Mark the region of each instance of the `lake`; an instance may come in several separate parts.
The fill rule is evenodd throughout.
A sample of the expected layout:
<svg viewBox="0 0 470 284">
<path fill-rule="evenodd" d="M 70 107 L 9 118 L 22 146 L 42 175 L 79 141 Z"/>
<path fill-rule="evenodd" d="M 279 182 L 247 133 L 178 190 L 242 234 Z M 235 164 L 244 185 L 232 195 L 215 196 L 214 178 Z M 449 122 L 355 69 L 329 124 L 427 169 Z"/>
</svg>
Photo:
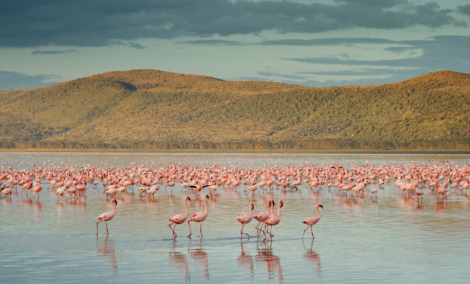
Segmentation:
<svg viewBox="0 0 470 284">
<path fill-rule="evenodd" d="M 263 194 L 258 189 L 254 195 L 245 193 L 244 184 L 233 190 L 220 187 L 207 202 L 208 216 L 202 227 L 204 236 L 200 239 L 198 224 L 192 222 L 193 238 L 187 238 L 189 231 L 186 224 L 177 226 L 177 239 L 173 239 L 168 219 L 178 213 L 184 213 L 184 198 L 188 196 L 192 199 L 188 204 L 189 214 L 204 210 L 203 195 L 181 193 L 182 187 L 177 183 L 171 191 L 162 185 L 154 198 L 139 198 L 137 189 L 117 201 L 116 217 L 108 223 L 109 233 L 107 237 L 104 222 L 99 224 L 100 234 L 96 236 L 96 216 L 112 208 L 106 200 L 101 183 L 97 189 L 88 184 L 86 200 L 58 200 L 47 181 L 43 180 L 44 189 L 40 193 L 40 201 L 17 194 L 0 199 L 1 224 L 0 229 L 0 283 L 100 283 L 104 282 L 167 283 L 283 283 L 468 283 L 470 279 L 468 264 L 470 257 L 470 196 L 458 191 L 449 193 L 446 201 L 437 201 L 437 196 L 426 189 L 422 204 L 418 204 L 416 197 L 406 198 L 393 190 L 393 181 L 386 184 L 378 193 L 378 198 L 345 198 L 330 190 L 312 191 L 304 184 L 297 191 L 277 189 Z M 61 166 L 68 162 L 75 162 L 78 167 L 107 166 L 121 167 L 135 162 L 156 168 L 172 163 L 199 166 L 214 165 L 230 168 L 253 168 L 309 164 L 349 164 L 353 161 L 357 164 L 408 164 L 413 162 L 431 165 L 442 160 L 462 167 L 470 162 L 470 155 L 288 154 L 162 154 L 68 153 L 1 153 L 1 161 L 19 169 L 29 169 L 44 162 Z M 248 212 L 249 202 L 255 202 L 254 212 L 266 211 L 266 202 L 271 197 L 277 202 L 283 198 L 282 219 L 279 225 L 273 227 L 273 240 L 264 242 L 256 236 L 256 219 L 246 226 L 244 231 L 252 236 L 240 238 L 240 223 L 235 219 L 240 212 Z M 315 204 L 323 204 L 321 221 L 313 227 L 314 241 L 308 230 L 303 241 L 302 234 L 307 225 L 301 223 L 305 218 L 316 215 Z"/>
</svg>

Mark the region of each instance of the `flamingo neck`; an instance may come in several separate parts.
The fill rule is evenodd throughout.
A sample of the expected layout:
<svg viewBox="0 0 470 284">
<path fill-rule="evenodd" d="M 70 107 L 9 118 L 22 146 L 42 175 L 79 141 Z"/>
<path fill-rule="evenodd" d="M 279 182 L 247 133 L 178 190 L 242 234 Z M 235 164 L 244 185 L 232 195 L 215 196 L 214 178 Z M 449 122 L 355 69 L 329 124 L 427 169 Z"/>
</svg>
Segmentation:
<svg viewBox="0 0 470 284">
<path fill-rule="evenodd" d="M 115 204 L 116 203 L 112 202 L 112 208 L 114 215 L 115 213 Z"/>
<path fill-rule="evenodd" d="M 321 214 L 319 210 L 319 206 L 317 206 L 316 209 L 318 213 L 319 219 L 321 216 Z"/>
<path fill-rule="evenodd" d="M 187 200 L 187 199 L 185 199 L 185 213 L 187 217 L 188 214 Z"/>
<path fill-rule="evenodd" d="M 204 196 L 204 203 L 205 209 L 205 213 L 209 212 L 207 210 L 206 199 Z"/>
<path fill-rule="evenodd" d="M 252 207 L 250 203 L 250 215 L 254 215 L 252 213 Z"/>
<path fill-rule="evenodd" d="M 278 206 L 278 215 L 281 216 L 280 203 L 279 201 Z"/>
</svg>

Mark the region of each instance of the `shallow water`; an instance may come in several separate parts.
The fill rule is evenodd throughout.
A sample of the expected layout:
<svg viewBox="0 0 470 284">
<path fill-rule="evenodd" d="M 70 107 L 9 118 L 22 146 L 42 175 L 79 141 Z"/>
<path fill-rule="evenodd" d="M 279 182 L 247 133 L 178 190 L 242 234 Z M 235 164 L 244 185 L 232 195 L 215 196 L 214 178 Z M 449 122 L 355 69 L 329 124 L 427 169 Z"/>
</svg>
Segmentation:
<svg viewBox="0 0 470 284">
<path fill-rule="evenodd" d="M 40 194 L 40 201 L 15 195 L 0 200 L 0 283 L 103 282 L 201 282 L 228 283 L 265 282 L 274 283 L 313 282 L 336 283 L 468 283 L 470 276 L 468 265 L 470 250 L 470 198 L 466 195 L 451 192 L 446 202 L 437 202 L 436 197 L 426 190 L 422 206 L 413 198 L 408 199 L 396 194 L 389 183 L 379 192 L 378 199 L 343 198 L 329 191 L 312 192 L 305 186 L 296 192 L 273 191 L 274 200 L 284 199 L 281 223 L 273 228 L 274 240 L 263 243 L 256 238 L 255 219 L 244 230 L 253 237 L 240 239 L 240 225 L 235 219 L 239 213 L 248 211 L 248 204 L 254 198 L 255 212 L 266 211 L 266 201 L 271 194 L 245 195 L 243 185 L 237 191 L 222 189 L 207 202 L 209 216 L 202 226 L 204 237 L 200 238 L 198 223 L 193 223 L 193 239 L 186 238 L 189 232 L 187 225 L 177 226 L 178 239 L 173 241 L 168 219 L 175 214 L 184 212 L 184 197 L 178 184 L 171 193 L 162 187 L 154 199 L 138 198 L 138 193 L 120 198 L 116 216 L 108 225 L 110 233 L 107 238 L 104 224 L 100 224 L 100 235 L 96 236 L 95 216 L 112 209 L 102 193 L 102 186 L 95 190 L 89 185 L 86 201 L 57 201 L 56 195 L 45 187 Z M 387 164 L 416 162 L 430 164 L 443 160 L 462 165 L 470 161 L 469 155 L 355 155 L 207 154 L 137 154 L 3 153 L 0 157 L 4 162 L 14 162 L 17 169 L 28 169 L 45 161 L 59 166 L 68 161 L 79 163 L 79 167 L 97 165 L 120 166 L 134 162 L 150 165 L 182 163 L 202 166 L 215 163 L 220 166 L 243 168 L 308 163 L 329 165 L 334 162 Z M 317 214 L 314 208 L 317 203 L 323 203 L 322 220 L 313 227 L 315 238 L 313 242 L 308 230 L 302 242 L 302 235 L 305 225 L 300 221 Z M 190 214 L 204 209 L 203 197 L 190 195 L 192 202 L 188 203 Z"/>
</svg>

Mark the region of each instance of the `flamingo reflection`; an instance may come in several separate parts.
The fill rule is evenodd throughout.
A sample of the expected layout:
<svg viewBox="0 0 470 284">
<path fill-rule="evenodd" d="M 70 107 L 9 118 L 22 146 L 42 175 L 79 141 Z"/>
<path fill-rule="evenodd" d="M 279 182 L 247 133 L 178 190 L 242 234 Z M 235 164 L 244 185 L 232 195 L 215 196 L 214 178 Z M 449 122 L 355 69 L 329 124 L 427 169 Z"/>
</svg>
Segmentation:
<svg viewBox="0 0 470 284">
<path fill-rule="evenodd" d="M 185 255 L 180 252 L 175 251 L 176 246 L 177 242 L 175 239 L 173 242 L 173 251 L 169 251 L 169 258 L 170 266 L 171 266 L 179 268 L 184 267 L 185 273 L 185 281 L 188 281 L 189 279 L 188 261 L 186 255 Z"/>
<path fill-rule="evenodd" d="M 265 243 L 264 248 L 262 248 L 258 247 L 257 252 L 256 258 L 256 262 L 266 262 L 267 265 L 268 279 L 275 279 L 275 275 L 277 271 L 277 278 L 279 283 L 283 283 L 283 278 L 280 259 L 279 257 L 273 254 L 272 249 L 272 242 L 267 241 L 269 242 Z"/>
<path fill-rule="evenodd" d="M 97 236 L 97 251 L 98 255 L 102 257 L 104 259 L 110 262 L 111 266 L 111 275 L 115 275 L 117 273 L 116 269 L 117 269 L 114 245 L 115 245 L 114 241 L 108 241 L 108 237 L 106 237 L 103 241 L 99 242 Z"/>
<path fill-rule="evenodd" d="M 316 265 L 316 269 L 317 273 L 316 274 L 317 278 L 320 277 L 321 269 L 321 260 L 320 255 L 313 251 L 313 244 L 314 240 L 312 240 L 311 243 L 310 249 L 307 249 L 306 254 L 305 252 L 305 257 L 307 261 L 312 263 Z M 306 249 L 305 245 L 304 243 L 304 248 Z"/>
<path fill-rule="evenodd" d="M 250 255 L 246 254 L 243 247 L 243 242 L 241 242 L 241 253 L 239 257 L 237 259 L 239 268 L 244 268 L 242 269 L 248 268 L 248 269 L 250 272 L 250 277 L 253 277 L 254 273 L 253 268 L 253 257 Z"/>
<path fill-rule="evenodd" d="M 208 260 L 208 256 L 206 252 L 202 249 L 202 240 L 200 240 L 199 244 L 199 248 L 193 249 L 191 249 L 191 240 L 190 243 L 189 250 L 191 258 L 197 263 L 205 265 L 204 266 L 204 274 L 205 280 L 209 280 Z"/>
</svg>

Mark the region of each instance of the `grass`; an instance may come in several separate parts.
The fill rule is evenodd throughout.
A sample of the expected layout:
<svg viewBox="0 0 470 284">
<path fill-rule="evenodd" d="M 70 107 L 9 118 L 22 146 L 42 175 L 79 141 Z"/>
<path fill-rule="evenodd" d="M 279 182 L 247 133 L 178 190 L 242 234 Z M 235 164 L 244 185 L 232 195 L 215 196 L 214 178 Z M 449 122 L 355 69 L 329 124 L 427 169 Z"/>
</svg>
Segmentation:
<svg viewBox="0 0 470 284">
<path fill-rule="evenodd" d="M 448 149 L 461 150 L 470 149 L 470 75 L 451 71 L 439 71 L 397 83 L 375 86 L 355 86 L 316 88 L 278 83 L 250 81 L 228 82 L 209 77 L 171 73 L 154 70 L 132 70 L 121 72 L 109 72 L 41 88 L 28 90 L 0 91 L 2 110 L 0 114 L 0 146 L 22 148 L 61 148 L 128 148 L 153 149 L 167 145 L 180 145 L 173 147 L 203 149 L 208 147 L 213 149 L 250 148 L 257 148 L 338 149 Z"/>
</svg>

